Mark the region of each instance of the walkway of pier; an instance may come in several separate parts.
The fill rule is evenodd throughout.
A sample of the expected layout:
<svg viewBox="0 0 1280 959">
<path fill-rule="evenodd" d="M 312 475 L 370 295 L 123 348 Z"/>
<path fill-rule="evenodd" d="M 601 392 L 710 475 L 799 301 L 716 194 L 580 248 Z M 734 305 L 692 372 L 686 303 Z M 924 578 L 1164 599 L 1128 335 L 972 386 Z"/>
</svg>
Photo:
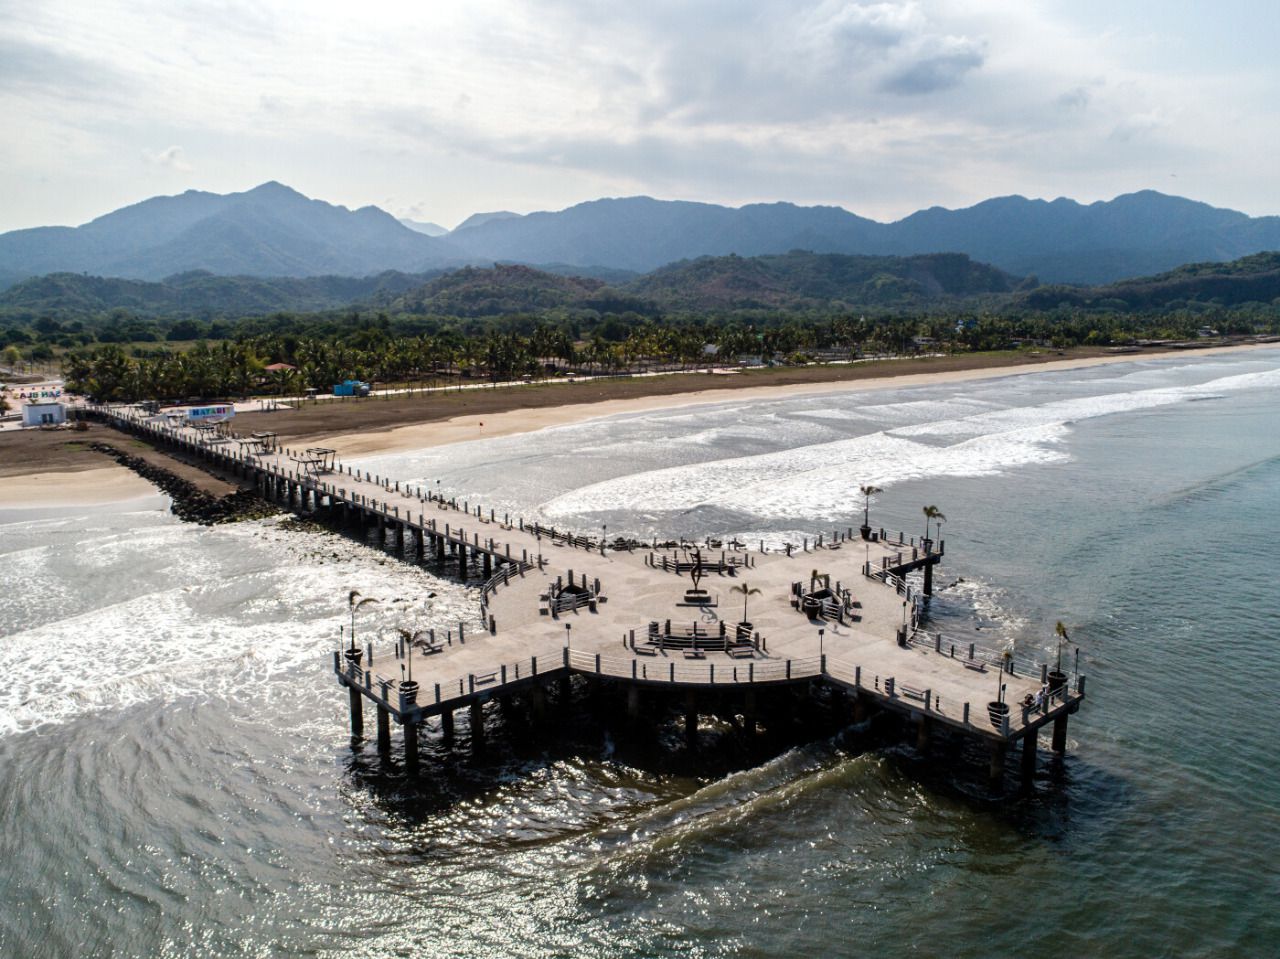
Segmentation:
<svg viewBox="0 0 1280 959">
<path fill-rule="evenodd" d="M 989 743 L 993 779 L 1002 770 L 1007 746 L 1021 740 L 1024 773 L 1033 768 L 1038 731 L 1052 724 L 1054 751 L 1065 751 L 1067 719 L 1084 697 L 1084 677 L 967 644 L 961 647 L 917 628 L 944 545 L 868 528 L 824 530 L 784 548 L 737 542 L 610 544 L 544 526 L 346 466 L 330 450 L 281 448 L 270 433 L 246 437 L 130 407 L 95 410 L 118 426 L 161 441 L 246 478 L 267 498 L 300 513 L 379 532 L 377 540 L 409 561 L 450 562 L 463 575 L 474 569 L 485 579 L 472 621 L 437 625 L 393 642 L 348 644 L 334 652 L 334 673 L 349 691 L 353 734 L 362 735 L 364 702 L 376 709 L 379 747 L 390 749 L 390 720 L 404 728 L 407 763 L 416 765 L 418 727 L 435 715 L 450 736 L 456 709 L 471 709 L 474 731 L 485 701 L 521 692 L 538 700 L 545 685 L 581 673 L 626 689 L 627 709 L 634 712 L 645 689 L 679 690 L 687 697 L 691 739 L 695 733 L 698 692 L 740 691 L 748 708 L 755 688 L 818 684 L 849 693 L 855 720 L 880 707 L 914 720 L 922 746 L 936 724 Z M 921 569 L 918 588 L 904 577 Z"/>
</svg>

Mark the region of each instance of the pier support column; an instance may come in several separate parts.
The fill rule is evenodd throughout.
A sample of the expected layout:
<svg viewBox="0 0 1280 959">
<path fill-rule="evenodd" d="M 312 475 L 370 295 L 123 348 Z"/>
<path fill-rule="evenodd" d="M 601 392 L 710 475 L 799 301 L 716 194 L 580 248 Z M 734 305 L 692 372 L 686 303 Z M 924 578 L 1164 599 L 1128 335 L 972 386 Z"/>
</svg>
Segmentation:
<svg viewBox="0 0 1280 959">
<path fill-rule="evenodd" d="M 379 753 L 385 755 L 389 753 L 391 748 L 390 717 L 387 708 L 379 703 L 376 708 L 377 732 L 377 746 Z"/>
<path fill-rule="evenodd" d="M 991 792 L 997 793 L 1002 790 L 1006 749 L 1006 743 L 1002 740 L 992 740 L 990 744 L 990 757 L 988 779 L 988 786 Z"/>
<path fill-rule="evenodd" d="M 927 753 L 930 742 L 932 724 L 929 717 L 922 714 L 916 718 L 917 733 L 916 742 L 916 750 L 920 753 Z"/>
<path fill-rule="evenodd" d="M 1033 783 L 1036 765 L 1037 749 L 1037 735 L 1032 732 L 1024 736 L 1022 745 L 1020 771 L 1021 777 L 1021 784 L 1023 788 L 1030 788 Z"/>
<path fill-rule="evenodd" d="M 442 738 L 445 744 L 452 744 L 455 739 L 455 724 L 453 710 L 447 710 L 440 715 L 442 732 Z"/>
<path fill-rule="evenodd" d="M 483 576 L 486 581 L 492 576 L 492 556 L 486 551 L 483 555 Z"/>
<path fill-rule="evenodd" d="M 1055 719 L 1053 727 L 1052 742 L 1052 748 L 1054 752 L 1060 755 L 1065 754 L 1068 720 L 1068 716 L 1065 712 Z"/>
<path fill-rule="evenodd" d="M 404 758 L 406 770 L 410 775 L 415 775 L 418 770 L 418 725 L 414 722 L 405 722 L 403 726 L 404 744 Z"/>
<path fill-rule="evenodd" d="M 685 716 L 684 720 L 686 744 L 690 750 L 696 750 L 697 744 L 698 717 L 696 693 L 693 689 L 688 689 L 685 696 Z"/>
<path fill-rule="evenodd" d="M 363 706 L 361 693 L 355 688 L 349 686 L 350 708 L 350 717 L 351 733 L 353 737 L 360 739 L 363 735 Z"/>
<path fill-rule="evenodd" d="M 378 545 L 385 545 L 385 539 L 386 523 L 385 518 L 381 513 L 377 513 Z"/>
<path fill-rule="evenodd" d="M 459 573 L 460 577 L 465 578 L 468 572 L 468 564 L 467 547 L 460 544 L 458 548 L 458 555 Z"/>
<path fill-rule="evenodd" d="M 543 723 L 546 713 L 546 696 L 542 685 L 533 685 L 528 692 L 528 701 L 533 722 L 539 726 Z"/>
<path fill-rule="evenodd" d="M 485 744 L 485 733 L 482 703 L 474 700 L 470 705 L 470 723 L 473 754 L 483 751 Z"/>
<path fill-rule="evenodd" d="M 859 691 L 854 693 L 853 702 L 853 723 L 860 724 L 867 720 L 870 712 L 868 698 Z"/>
<path fill-rule="evenodd" d="M 421 563 L 424 558 L 424 537 L 425 535 L 421 529 L 414 529 L 413 534 L 414 554 L 417 562 Z"/>
<path fill-rule="evenodd" d="M 931 596 L 933 591 L 933 572 L 935 563 L 926 563 L 923 575 L 923 593 L 927 596 Z"/>
<path fill-rule="evenodd" d="M 397 554 L 402 554 L 404 549 L 405 527 L 403 523 L 397 523 L 395 533 L 395 546 Z"/>
</svg>

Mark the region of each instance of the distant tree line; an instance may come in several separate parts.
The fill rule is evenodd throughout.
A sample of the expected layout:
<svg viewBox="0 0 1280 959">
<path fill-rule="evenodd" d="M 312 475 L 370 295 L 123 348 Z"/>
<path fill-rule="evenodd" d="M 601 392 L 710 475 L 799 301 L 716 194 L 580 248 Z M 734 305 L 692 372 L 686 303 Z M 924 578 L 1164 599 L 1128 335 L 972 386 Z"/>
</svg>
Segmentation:
<svg viewBox="0 0 1280 959">
<path fill-rule="evenodd" d="M 212 336 L 214 323 L 203 327 L 195 345 L 165 342 L 172 331 L 194 332 L 174 323 L 163 337 L 116 339 L 125 326 L 109 324 L 95 331 L 34 324 L 31 337 L 0 339 L 0 349 L 29 360 L 61 359 L 69 388 L 109 401 L 299 394 L 310 388 L 326 393 L 344 379 L 429 385 L 470 378 L 505 380 L 575 371 L 597 373 L 684 369 L 716 363 L 788 364 L 927 352 L 969 353 L 1037 346 L 1048 348 L 1123 345 L 1142 339 L 1192 339 L 1207 325 L 1223 334 L 1280 333 L 1280 315 L 1272 310 L 1235 310 L 1144 316 L 1115 313 L 1040 312 L 1023 315 L 964 313 L 930 316 L 848 316 L 766 311 L 656 317 L 633 314 L 539 316 L 523 314 L 479 318 L 280 314 L 228 322 Z M 294 369 L 266 370 L 281 363 Z"/>
</svg>

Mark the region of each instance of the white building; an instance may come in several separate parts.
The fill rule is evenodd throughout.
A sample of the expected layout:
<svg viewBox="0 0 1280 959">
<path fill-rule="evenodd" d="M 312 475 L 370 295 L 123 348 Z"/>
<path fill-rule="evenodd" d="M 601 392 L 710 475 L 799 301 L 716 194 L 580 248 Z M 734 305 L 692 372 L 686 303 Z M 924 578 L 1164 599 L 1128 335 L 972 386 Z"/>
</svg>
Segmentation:
<svg viewBox="0 0 1280 959">
<path fill-rule="evenodd" d="M 22 406 L 23 427 L 61 424 L 66 422 L 66 406 L 60 402 L 27 402 Z"/>
</svg>

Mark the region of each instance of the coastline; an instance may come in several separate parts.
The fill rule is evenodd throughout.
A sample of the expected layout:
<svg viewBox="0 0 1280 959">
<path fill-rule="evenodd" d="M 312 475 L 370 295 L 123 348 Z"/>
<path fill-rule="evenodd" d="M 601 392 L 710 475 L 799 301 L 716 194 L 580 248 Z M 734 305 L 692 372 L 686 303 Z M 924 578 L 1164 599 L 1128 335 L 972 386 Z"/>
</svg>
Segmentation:
<svg viewBox="0 0 1280 959">
<path fill-rule="evenodd" d="M 368 423 L 386 408 L 380 400 L 303 413 L 321 415 L 326 428 L 329 412 L 342 422 L 338 429 L 313 428 L 290 434 L 290 417 L 299 413 L 247 414 L 236 419 L 241 432 L 262 428 L 278 429 L 286 445 L 326 445 L 345 458 L 390 454 L 537 431 L 621 415 L 668 409 L 838 393 L 882 391 L 930 385 L 973 382 L 1182 356 L 1199 357 L 1280 347 L 1274 343 L 1248 343 L 1194 350 L 1095 355 L 896 373 L 888 363 L 870 369 L 850 367 L 850 378 L 763 385 L 750 383 L 749 374 L 717 376 L 715 388 L 695 388 L 581 402 L 560 402 L 460 413 L 427 407 L 420 399 L 409 409 L 400 410 L 402 421 L 385 425 Z M 96 454 L 81 452 L 59 461 L 32 459 L 29 473 L 15 457 L 0 472 L 0 508 L 13 509 L 98 505 L 122 501 L 158 492 L 152 484 L 125 467 L 96 459 Z M 218 483 L 197 467 L 177 463 L 178 472 L 202 485 Z M 580 395 L 589 384 L 552 386 L 556 399 Z M 157 451 L 149 455 L 174 467 L 169 458 Z M 519 386 L 504 398 L 520 397 Z M 8 441 L 21 443 L 21 433 Z"/>
<path fill-rule="evenodd" d="M 66 506 L 96 506 L 159 494 L 151 483 L 124 467 L 112 465 L 91 469 L 80 469 L 75 471 L 30 473 L 0 478 L 0 509 L 31 509 Z"/>
<path fill-rule="evenodd" d="M 1181 355 L 1197 357 L 1279 347 L 1276 343 L 1217 346 L 1201 350 L 1092 356 L 960 370 L 920 372 L 816 383 L 691 390 L 686 392 L 485 413 L 482 417 L 472 414 L 372 431 L 345 430 L 321 436 L 313 440 L 336 450 L 340 457 L 377 456 L 525 433 L 631 413 L 754 400 L 777 400 L 830 393 L 873 392 L 939 384 L 974 382 L 1039 373 L 1079 369 Z"/>
</svg>

